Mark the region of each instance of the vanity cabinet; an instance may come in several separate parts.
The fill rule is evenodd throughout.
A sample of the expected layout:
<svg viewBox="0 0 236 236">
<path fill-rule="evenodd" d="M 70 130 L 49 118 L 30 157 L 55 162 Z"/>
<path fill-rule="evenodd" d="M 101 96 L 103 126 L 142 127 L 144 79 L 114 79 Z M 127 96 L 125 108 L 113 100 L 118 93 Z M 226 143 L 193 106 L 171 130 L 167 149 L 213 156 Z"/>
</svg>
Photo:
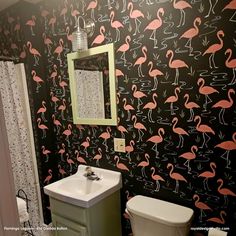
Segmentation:
<svg viewBox="0 0 236 236">
<path fill-rule="evenodd" d="M 52 215 L 52 219 L 53 227 L 58 228 L 54 232 L 54 236 L 117 236 L 121 236 L 121 221 L 120 198 L 120 194 L 118 190 L 112 194 L 93 205 L 88 208 L 85 208 L 78 206 L 50 197 L 50 203 Z"/>
</svg>

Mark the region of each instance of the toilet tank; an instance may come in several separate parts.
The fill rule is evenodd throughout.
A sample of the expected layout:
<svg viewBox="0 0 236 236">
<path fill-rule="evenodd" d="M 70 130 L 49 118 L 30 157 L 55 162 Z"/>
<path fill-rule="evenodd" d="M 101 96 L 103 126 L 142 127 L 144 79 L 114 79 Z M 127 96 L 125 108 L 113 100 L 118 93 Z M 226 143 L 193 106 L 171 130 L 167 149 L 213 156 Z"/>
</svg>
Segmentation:
<svg viewBox="0 0 236 236">
<path fill-rule="evenodd" d="M 172 203 L 161 200 L 139 195 L 137 195 L 129 200 L 126 205 L 127 212 L 130 216 L 131 225 L 134 236 L 187 236 L 189 232 L 191 223 L 193 216 L 193 210 L 189 208 Z"/>
</svg>

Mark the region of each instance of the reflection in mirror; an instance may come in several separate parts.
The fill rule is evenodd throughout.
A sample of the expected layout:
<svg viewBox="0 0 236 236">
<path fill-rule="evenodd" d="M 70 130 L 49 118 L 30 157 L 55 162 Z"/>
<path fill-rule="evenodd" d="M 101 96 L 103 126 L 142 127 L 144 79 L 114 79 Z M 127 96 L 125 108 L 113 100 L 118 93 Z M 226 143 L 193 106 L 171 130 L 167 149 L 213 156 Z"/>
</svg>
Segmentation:
<svg viewBox="0 0 236 236">
<path fill-rule="evenodd" d="M 117 125 L 116 96 L 115 72 L 114 59 L 114 48 L 113 44 L 108 44 L 108 45 L 92 48 L 85 51 L 67 54 L 70 83 L 72 101 L 73 119 L 74 123 L 79 124 Z"/>
<path fill-rule="evenodd" d="M 77 92 L 78 92 L 77 97 L 78 106 L 77 107 L 78 116 L 82 118 L 101 118 L 110 119 L 111 117 L 110 109 L 109 88 L 109 73 L 108 52 L 86 57 L 74 60 L 74 68 L 76 88 Z"/>
</svg>

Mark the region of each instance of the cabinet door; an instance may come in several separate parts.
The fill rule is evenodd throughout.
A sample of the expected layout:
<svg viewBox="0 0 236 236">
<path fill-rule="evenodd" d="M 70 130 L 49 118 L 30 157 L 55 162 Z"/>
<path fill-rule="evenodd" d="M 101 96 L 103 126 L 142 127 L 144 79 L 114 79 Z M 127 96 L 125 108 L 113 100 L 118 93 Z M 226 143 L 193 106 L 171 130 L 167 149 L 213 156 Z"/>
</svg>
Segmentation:
<svg viewBox="0 0 236 236">
<path fill-rule="evenodd" d="M 86 227 L 84 226 L 57 215 L 53 214 L 52 216 L 53 222 L 53 226 L 56 227 L 55 236 L 88 236 Z"/>
</svg>

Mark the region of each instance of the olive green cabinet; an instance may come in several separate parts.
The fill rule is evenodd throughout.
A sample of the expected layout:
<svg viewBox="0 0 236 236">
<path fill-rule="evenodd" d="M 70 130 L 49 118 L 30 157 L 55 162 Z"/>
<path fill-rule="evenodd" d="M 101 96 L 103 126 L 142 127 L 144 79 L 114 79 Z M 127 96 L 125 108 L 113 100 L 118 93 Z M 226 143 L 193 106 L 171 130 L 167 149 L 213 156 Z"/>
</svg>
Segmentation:
<svg viewBox="0 0 236 236">
<path fill-rule="evenodd" d="M 95 204 L 88 208 L 84 208 L 61 201 L 54 198 L 50 197 L 50 203 L 52 215 L 52 221 L 53 225 L 57 230 L 53 231 L 55 236 L 117 236 L 121 236 L 121 220 L 120 199 L 120 195 L 119 190 L 111 195 L 103 199 L 99 202 Z"/>
</svg>

